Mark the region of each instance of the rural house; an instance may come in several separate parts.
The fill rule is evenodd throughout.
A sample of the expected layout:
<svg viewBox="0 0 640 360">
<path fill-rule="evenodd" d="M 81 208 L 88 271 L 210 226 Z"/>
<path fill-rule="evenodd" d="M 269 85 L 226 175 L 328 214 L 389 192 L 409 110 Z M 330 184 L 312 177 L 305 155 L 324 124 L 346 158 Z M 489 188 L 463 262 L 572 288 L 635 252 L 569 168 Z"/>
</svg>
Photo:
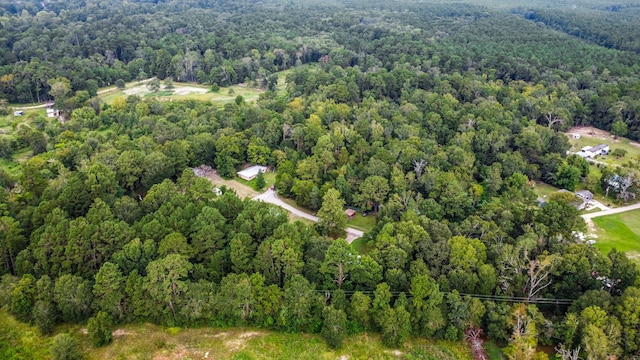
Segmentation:
<svg viewBox="0 0 640 360">
<path fill-rule="evenodd" d="M 593 193 L 587 190 L 578 190 L 580 191 L 576 191 L 576 195 L 581 198 L 585 201 L 588 202 L 592 200 L 594 195 Z"/>
<path fill-rule="evenodd" d="M 265 173 L 267 169 L 265 166 L 258 165 L 254 165 L 254 166 L 249 167 L 238 172 L 237 173 L 238 176 L 243 179 L 249 181 L 257 177 L 259 173 Z"/>
<path fill-rule="evenodd" d="M 606 155 L 609 153 L 610 149 L 609 145 L 605 144 L 600 144 L 598 145 L 593 147 L 589 146 L 585 146 L 578 152 L 575 154 L 584 158 L 594 158 L 597 156 L 602 155 Z"/>
</svg>

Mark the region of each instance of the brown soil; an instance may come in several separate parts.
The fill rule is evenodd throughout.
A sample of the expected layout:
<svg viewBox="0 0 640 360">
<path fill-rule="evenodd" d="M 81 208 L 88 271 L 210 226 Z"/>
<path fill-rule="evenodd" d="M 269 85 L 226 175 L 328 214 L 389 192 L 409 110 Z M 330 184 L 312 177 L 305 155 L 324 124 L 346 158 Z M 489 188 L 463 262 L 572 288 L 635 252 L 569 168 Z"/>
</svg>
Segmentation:
<svg viewBox="0 0 640 360">
<path fill-rule="evenodd" d="M 568 130 L 567 129 L 567 133 L 573 133 L 583 135 L 588 135 L 594 137 L 607 138 L 611 138 L 611 136 L 609 132 L 589 126 L 577 126 L 579 127 L 574 127 Z"/>
<path fill-rule="evenodd" d="M 571 134 L 578 134 L 595 138 L 610 140 L 616 142 L 617 140 L 609 132 L 589 126 L 578 126 L 570 129 L 565 132 Z M 630 144 L 636 146 L 640 147 L 640 143 L 634 141 L 630 141 Z"/>
<path fill-rule="evenodd" d="M 260 193 L 258 193 L 250 187 L 240 183 L 234 180 L 226 180 L 221 177 L 215 172 L 210 172 L 204 176 L 213 184 L 219 186 L 225 185 L 229 188 L 234 189 L 239 197 L 242 198 L 248 197 L 252 198 Z"/>
</svg>

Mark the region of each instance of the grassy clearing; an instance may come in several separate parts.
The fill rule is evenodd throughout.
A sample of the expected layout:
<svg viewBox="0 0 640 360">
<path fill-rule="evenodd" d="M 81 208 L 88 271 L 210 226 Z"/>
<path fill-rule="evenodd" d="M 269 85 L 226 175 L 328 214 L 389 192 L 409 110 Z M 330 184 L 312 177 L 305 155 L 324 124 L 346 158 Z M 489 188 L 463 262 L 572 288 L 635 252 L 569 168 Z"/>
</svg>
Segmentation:
<svg viewBox="0 0 640 360">
<path fill-rule="evenodd" d="M 376 223 L 376 219 L 374 215 L 369 215 L 365 217 L 362 216 L 361 213 L 357 213 L 355 216 L 347 221 L 347 226 L 366 232 L 371 231 L 375 227 Z"/>
<path fill-rule="evenodd" d="M 602 252 L 606 254 L 615 247 L 618 251 L 624 251 L 630 259 L 640 265 L 640 210 L 635 210 L 618 214 L 594 218 L 592 219 L 597 228 L 596 233 L 598 237 L 595 246 Z"/>
<path fill-rule="evenodd" d="M 57 332 L 69 332 L 80 340 L 86 358 L 98 360 L 109 359 L 161 359 L 165 360 L 182 359 L 314 359 L 401 359 L 406 354 L 413 351 L 435 355 L 438 359 L 449 360 L 457 359 L 464 360 L 471 359 L 471 355 L 464 342 L 433 341 L 421 339 L 411 339 L 402 349 L 389 349 L 382 346 L 378 335 L 364 334 L 347 337 L 341 350 L 332 350 L 327 347 L 321 336 L 313 334 L 293 334 L 243 328 L 228 328 L 224 329 L 208 328 L 189 329 L 165 328 L 149 324 L 124 325 L 113 332 L 114 343 L 97 349 L 91 347 L 89 337 L 80 325 L 58 327 Z M 52 342 L 52 338 L 40 336 L 35 328 L 18 322 L 3 309 L 0 313 L 0 354 L 2 358 L 43 359 L 51 359 L 48 349 Z"/>
<path fill-rule="evenodd" d="M 270 186 L 275 184 L 276 173 L 274 172 L 268 172 L 264 174 L 264 177 L 266 185 L 265 186 L 262 190 L 258 190 L 258 191 L 262 191 L 265 189 L 269 188 Z M 234 180 L 240 183 L 250 187 L 255 190 L 256 186 L 257 179 L 253 179 L 249 181 L 243 179 L 237 176 Z"/>
<path fill-rule="evenodd" d="M 615 139 L 608 133 L 601 130 L 594 130 L 592 134 L 582 132 L 579 139 L 574 139 L 570 137 L 570 142 L 572 145 L 571 152 L 576 152 L 586 146 L 595 146 L 603 143 L 609 145 L 611 152 L 618 148 L 627 151 L 627 154 L 621 158 L 610 155 L 596 157 L 597 161 L 616 166 L 621 166 L 631 160 L 640 158 L 640 144 L 629 139 L 621 137 Z M 592 170 L 594 167 L 592 164 Z"/>
<path fill-rule="evenodd" d="M 560 189 L 548 184 L 541 182 L 536 182 L 534 187 L 534 191 L 538 197 L 547 199 L 546 198 L 560 190 Z"/>
<path fill-rule="evenodd" d="M 242 84 L 223 88 L 216 92 L 211 92 L 208 86 L 192 83 L 186 83 L 174 82 L 174 91 L 169 91 L 163 90 L 156 93 L 150 91 L 144 83 L 133 83 L 122 90 L 115 88 L 100 94 L 100 98 L 105 102 L 109 104 L 113 102 L 116 98 L 126 98 L 130 94 L 145 97 L 156 98 L 161 101 L 184 100 L 191 100 L 210 101 L 215 104 L 222 104 L 235 101 L 237 96 L 242 96 L 246 102 L 250 102 L 255 101 L 263 90 L 249 87 Z"/>
<path fill-rule="evenodd" d="M 0 358 L 4 359 L 8 359 L 14 356 L 18 359 L 49 359 L 50 355 L 48 349 L 51 343 L 51 338 L 41 337 L 36 328 L 17 321 L 12 316 L 8 315 L 5 308 L 0 311 Z"/>
<path fill-rule="evenodd" d="M 238 196 L 242 199 L 246 197 L 252 198 L 259 194 L 259 193 L 249 186 L 239 182 L 234 179 L 224 179 L 216 174 L 209 174 L 205 177 L 215 186 L 226 186 L 226 187 L 234 190 Z"/>
<path fill-rule="evenodd" d="M 355 239 L 351 244 L 351 246 L 361 254 L 366 254 L 368 250 L 367 242 L 366 237 L 362 237 Z"/>
<path fill-rule="evenodd" d="M 6 159 L 0 158 L 0 168 L 8 173 L 13 176 L 18 176 L 20 172 L 20 164 L 14 161 L 10 161 Z"/>
<path fill-rule="evenodd" d="M 505 358 L 502 353 L 502 351 L 500 347 L 492 341 L 486 341 L 484 344 L 486 350 L 490 360 L 504 360 Z"/>
</svg>

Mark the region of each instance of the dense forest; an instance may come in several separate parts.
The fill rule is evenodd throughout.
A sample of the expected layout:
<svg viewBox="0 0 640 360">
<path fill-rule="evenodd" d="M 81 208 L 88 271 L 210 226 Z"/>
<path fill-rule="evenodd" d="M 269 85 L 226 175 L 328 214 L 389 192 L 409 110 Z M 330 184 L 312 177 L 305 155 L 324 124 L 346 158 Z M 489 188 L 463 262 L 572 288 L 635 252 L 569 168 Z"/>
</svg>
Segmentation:
<svg viewBox="0 0 640 360">
<path fill-rule="evenodd" d="M 555 194 L 540 208 L 530 182 L 540 180 L 572 191 L 581 180 L 600 193 L 606 176 L 634 179 L 621 198 L 640 189 L 631 169 L 616 166 L 594 176 L 583 158 L 567 155 L 570 145 L 563 131 L 575 125 L 589 125 L 640 140 L 640 61 L 637 4 L 559 4 L 534 3 L 507 9 L 490 4 L 364 1 L 329 2 L 271 1 L 0 1 L 0 97 L 6 114 L 13 103 L 55 102 L 65 121 L 35 116 L 0 137 L 0 158 L 11 158 L 18 149 L 31 149 L 18 174 L 0 170 L 0 274 L 0 303 L 21 321 L 33 323 L 46 335 L 63 323 L 87 323 L 96 347 L 110 342 L 112 325 L 147 321 L 170 326 L 251 326 L 282 331 L 321 333 L 332 347 L 339 347 L 348 334 L 379 331 L 386 346 L 398 347 L 411 336 L 460 340 L 479 329 L 503 347 L 508 359 L 545 359 L 537 345 L 553 345 L 563 359 L 640 356 L 640 272 L 622 252 L 603 253 L 575 238 L 586 226 L 568 193 Z M 161 101 L 154 97 L 129 96 L 106 103 L 96 96 L 100 87 L 151 77 L 223 87 L 240 83 L 264 89 L 256 103 L 238 97 L 222 106 L 202 101 Z M 320 224 L 291 222 L 285 209 L 239 197 L 229 188 L 215 196 L 210 182 L 188 169 L 206 164 L 228 178 L 247 163 L 274 167 L 277 193 L 322 216 Z M 374 214 L 377 221 L 361 254 L 344 239 L 344 205 Z M 0 358 L 22 358 L 18 351 L 0 342 Z M 286 70 L 286 84 L 278 91 L 278 75 Z"/>
</svg>

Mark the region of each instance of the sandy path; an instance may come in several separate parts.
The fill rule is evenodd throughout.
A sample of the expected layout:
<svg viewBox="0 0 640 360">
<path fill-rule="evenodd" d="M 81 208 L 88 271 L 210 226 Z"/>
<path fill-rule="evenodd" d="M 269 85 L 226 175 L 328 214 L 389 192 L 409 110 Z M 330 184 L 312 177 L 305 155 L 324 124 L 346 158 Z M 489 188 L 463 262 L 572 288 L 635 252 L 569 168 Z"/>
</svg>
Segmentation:
<svg viewBox="0 0 640 360">
<path fill-rule="evenodd" d="M 315 222 L 319 221 L 318 217 L 298 209 L 286 203 L 277 197 L 277 193 L 273 190 L 269 189 L 263 193 L 254 197 L 253 200 L 262 201 L 276 205 L 281 207 L 288 211 L 292 214 L 298 217 L 303 218 Z M 352 242 L 356 239 L 361 237 L 365 234 L 361 231 L 356 229 L 350 228 L 346 228 L 347 235 L 346 239 L 348 243 Z"/>
</svg>

